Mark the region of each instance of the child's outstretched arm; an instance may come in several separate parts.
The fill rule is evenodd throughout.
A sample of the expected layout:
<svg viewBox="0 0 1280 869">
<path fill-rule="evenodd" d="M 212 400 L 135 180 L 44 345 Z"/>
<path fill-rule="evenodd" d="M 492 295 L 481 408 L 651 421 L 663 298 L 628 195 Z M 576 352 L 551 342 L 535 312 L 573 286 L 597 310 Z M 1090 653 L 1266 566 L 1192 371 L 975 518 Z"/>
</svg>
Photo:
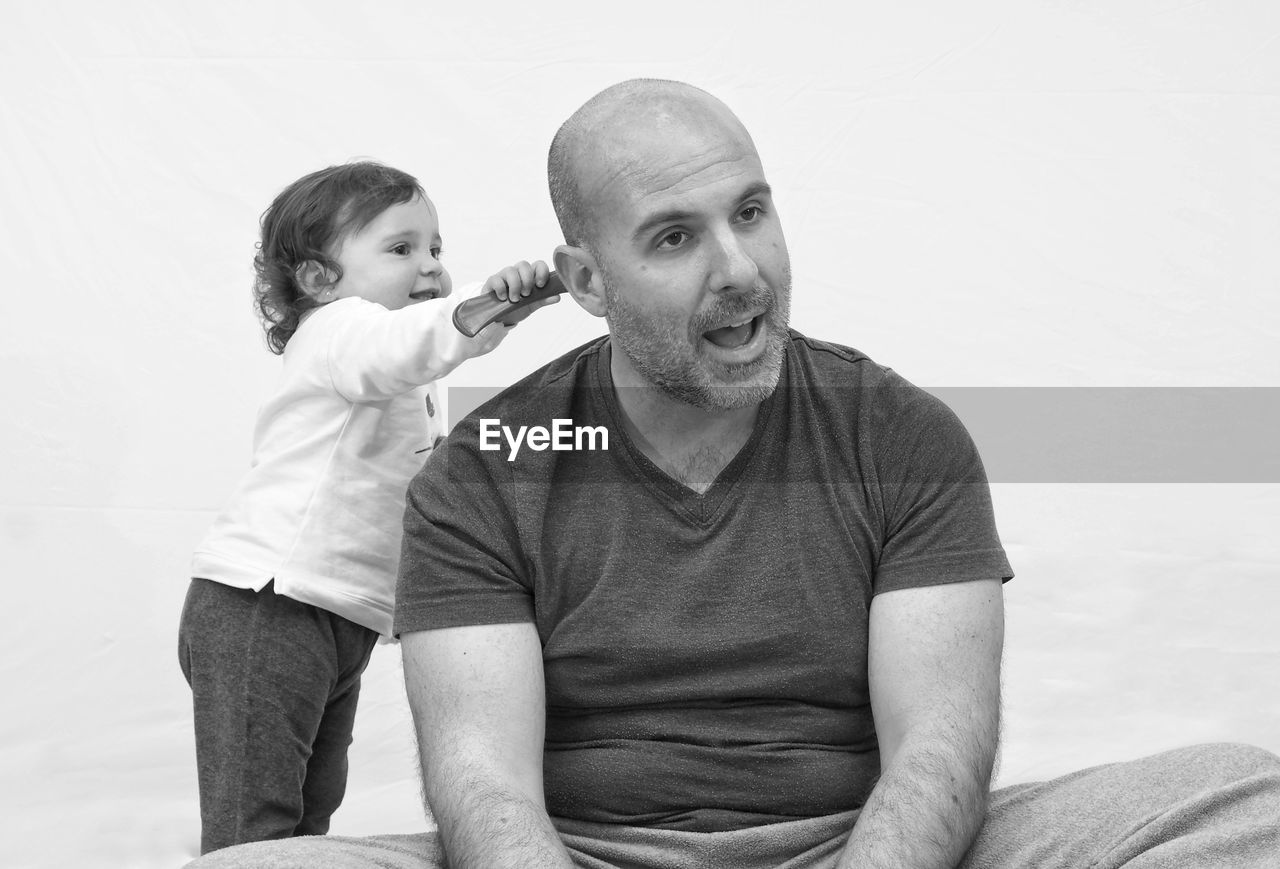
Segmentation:
<svg viewBox="0 0 1280 869">
<path fill-rule="evenodd" d="M 376 304 L 351 304 L 349 299 L 329 304 L 347 304 L 342 317 L 331 325 L 324 354 L 329 375 L 334 389 L 350 401 L 372 401 L 388 398 L 441 378 L 468 359 L 490 353 L 504 339 L 510 327 L 539 308 L 558 301 L 558 296 L 520 307 L 510 317 L 484 328 L 474 338 L 463 335 L 452 324 L 453 311 L 462 301 L 454 298 L 430 299 L 392 312 Z M 481 287 L 481 294 L 493 291 L 508 299 L 526 296 L 548 278 L 549 270 L 544 262 L 521 262 L 492 275 Z"/>
</svg>

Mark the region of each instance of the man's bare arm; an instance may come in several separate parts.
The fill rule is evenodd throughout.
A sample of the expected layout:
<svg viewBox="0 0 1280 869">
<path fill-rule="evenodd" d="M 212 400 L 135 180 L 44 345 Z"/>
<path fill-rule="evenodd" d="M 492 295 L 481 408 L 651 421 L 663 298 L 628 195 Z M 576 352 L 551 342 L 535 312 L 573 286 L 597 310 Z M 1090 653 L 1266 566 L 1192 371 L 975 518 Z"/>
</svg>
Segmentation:
<svg viewBox="0 0 1280 869">
<path fill-rule="evenodd" d="M 417 733 L 427 801 L 437 823 L 450 869 L 489 869 L 496 866 L 571 869 L 572 863 L 545 810 L 542 770 L 545 704 L 541 646 L 533 623 L 448 628 L 403 635 L 402 642 L 406 686 Z"/>
<path fill-rule="evenodd" d="M 869 629 L 869 675 L 872 705 L 881 753 L 881 775 L 859 817 L 839 864 L 842 869 L 952 869 L 960 862 L 983 822 L 998 741 L 1000 694 L 999 680 L 1003 635 L 1003 601 L 1000 581 L 990 580 L 893 591 L 876 596 L 872 604 Z"/>
</svg>

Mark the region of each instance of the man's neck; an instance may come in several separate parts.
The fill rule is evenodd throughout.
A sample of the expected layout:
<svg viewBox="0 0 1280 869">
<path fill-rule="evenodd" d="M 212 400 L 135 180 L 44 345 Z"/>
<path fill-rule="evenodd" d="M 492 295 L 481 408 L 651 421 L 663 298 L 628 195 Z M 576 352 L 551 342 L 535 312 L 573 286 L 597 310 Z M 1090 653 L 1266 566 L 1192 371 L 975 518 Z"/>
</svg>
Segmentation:
<svg viewBox="0 0 1280 869">
<path fill-rule="evenodd" d="M 705 493 L 751 436 L 759 410 L 760 404 L 730 409 L 703 409 L 674 398 L 650 383 L 628 364 L 624 355 L 614 347 L 610 364 L 613 385 L 627 434 L 646 457 L 667 474 L 700 494 Z"/>
</svg>

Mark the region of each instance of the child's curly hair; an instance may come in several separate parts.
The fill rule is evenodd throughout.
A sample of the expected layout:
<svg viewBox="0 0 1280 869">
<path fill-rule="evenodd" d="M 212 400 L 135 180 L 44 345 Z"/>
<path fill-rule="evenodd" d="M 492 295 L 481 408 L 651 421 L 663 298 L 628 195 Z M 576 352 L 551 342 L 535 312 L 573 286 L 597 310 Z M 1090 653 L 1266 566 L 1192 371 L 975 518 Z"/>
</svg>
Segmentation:
<svg viewBox="0 0 1280 869">
<path fill-rule="evenodd" d="M 337 242 L 347 233 L 359 231 L 386 208 L 426 194 L 419 182 L 407 173 L 375 162 L 365 161 L 332 166 L 305 176 L 286 187 L 261 217 L 261 237 L 254 260 L 256 278 L 254 286 L 255 306 L 265 329 L 269 350 L 281 355 L 305 313 L 320 304 L 304 291 L 298 279 L 299 268 L 310 260 L 318 263 L 334 284 L 342 277 L 341 268 L 331 255 Z"/>
</svg>

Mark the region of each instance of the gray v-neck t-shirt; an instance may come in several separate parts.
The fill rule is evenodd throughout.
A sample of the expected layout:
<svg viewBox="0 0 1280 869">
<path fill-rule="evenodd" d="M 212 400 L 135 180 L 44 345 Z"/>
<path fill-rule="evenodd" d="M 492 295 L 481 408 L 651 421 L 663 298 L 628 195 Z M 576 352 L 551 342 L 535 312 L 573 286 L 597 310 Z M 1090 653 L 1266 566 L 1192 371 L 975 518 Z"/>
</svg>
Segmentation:
<svg viewBox="0 0 1280 869">
<path fill-rule="evenodd" d="M 861 805 L 880 769 L 867 680 L 867 622 L 872 596 L 889 590 L 1013 576 L 995 528 L 989 489 L 977 451 L 961 423 L 941 402 L 854 350 L 792 333 L 777 391 L 761 405 L 751 437 L 707 491 L 699 495 L 663 473 L 626 437 L 609 371 L 609 342 L 599 338 L 530 375 L 461 421 L 409 487 L 396 610 L 395 633 L 477 624 L 535 622 L 543 647 L 547 714 L 544 768 L 547 809 L 554 817 L 695 831 L 725 830 L 844 811 Z M 608 431 L 608 449 L 519 451 L 480 449 L 483 419 L 509 426 L 552 426 L 555 419 Z"/>
</svg>

